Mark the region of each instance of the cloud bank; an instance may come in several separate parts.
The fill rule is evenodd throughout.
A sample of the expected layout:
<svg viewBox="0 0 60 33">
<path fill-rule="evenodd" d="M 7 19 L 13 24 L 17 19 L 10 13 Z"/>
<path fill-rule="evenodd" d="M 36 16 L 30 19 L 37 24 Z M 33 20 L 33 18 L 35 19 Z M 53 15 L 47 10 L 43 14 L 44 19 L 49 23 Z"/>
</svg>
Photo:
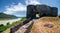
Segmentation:
<svg viewBox="0 0 60 33">
<path fill-rule="evenodd" d="M 20 17 L 21 16 L 27 16 L 25 15 L 26 13 L 25 14 L 21 11 L 27 11 L 26 8 L 27 5 L 31 4 L 36 5 L 37 4 L 41 4 L 41 3 L 37 1 L 39 0 L 26 0 L 25 3 L 26 5 L 21 4 L 23 3 L 19 3 L 16 5 L 13 4 L 5 8 L 5 11 L 3 13 L 15 15 Z M 18 12 L 22 12 L 23 14 L 24 15 L 20 14 L 15 14 Z"/>
<path fill-rule="evenodd" d="M 26 3 L 26 5 L 30 5 L 30 4 L 34 5 L 41 4 L 38 0 L 29 0 L 25 1 Z"/>
</svg>

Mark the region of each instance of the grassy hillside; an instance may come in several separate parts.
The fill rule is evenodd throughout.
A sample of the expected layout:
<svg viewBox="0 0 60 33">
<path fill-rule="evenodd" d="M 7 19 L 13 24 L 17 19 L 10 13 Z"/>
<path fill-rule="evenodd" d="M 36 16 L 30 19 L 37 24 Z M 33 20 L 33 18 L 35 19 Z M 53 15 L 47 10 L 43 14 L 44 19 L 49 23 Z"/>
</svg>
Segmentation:
<svg viewBox="0 0 60 33">
<path fill-rule="evenodd" d="M 56 17 L 43 17 L 39 19 L 37 20 L 39 21 L 36 21 L 36 24 L 35 22 L 32 28 L 30 33 L 60 33 L 60 19 Z"/>
<path fill-rule="evenodd" d="M 10 19 L 17 18 L 17 17 L 13 15 L 3 14 L 5 13 L 0 13 L 0 19 Z"/>
</svg>

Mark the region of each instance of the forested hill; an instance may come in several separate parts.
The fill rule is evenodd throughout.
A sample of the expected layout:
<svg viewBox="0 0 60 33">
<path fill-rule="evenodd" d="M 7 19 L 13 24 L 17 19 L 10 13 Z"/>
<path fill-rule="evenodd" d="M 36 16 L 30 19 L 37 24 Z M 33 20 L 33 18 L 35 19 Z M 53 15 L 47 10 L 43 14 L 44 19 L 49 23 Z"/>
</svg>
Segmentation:
<svg viewBox="0 0 60 33">
<path fill-rule="evenodd" d="M 13 15 L 9 15 L 4 13 L 0 13 L 0 19 L 10 19 L 17 18 L 17 17 Z"/>
</svg>

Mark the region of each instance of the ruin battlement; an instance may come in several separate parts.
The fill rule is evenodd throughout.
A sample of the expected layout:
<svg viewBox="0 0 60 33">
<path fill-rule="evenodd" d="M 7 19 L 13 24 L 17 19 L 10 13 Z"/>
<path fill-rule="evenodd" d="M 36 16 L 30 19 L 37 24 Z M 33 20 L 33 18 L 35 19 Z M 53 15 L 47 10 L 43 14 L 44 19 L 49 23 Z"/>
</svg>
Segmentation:
<svg viewBox="0 0 60 33">
<path fill-rule="evenodd" d="M 53 7 L 45 5 L 28 5 L 27 8 L 27 18 L 31 18 L 29 17 L 34 18 L 36 18 L 36 14 L 39 14 L 39 17 L 49 16 L 52 17 L 50 16 L 55 17 L 58 15 L 58 8 L 57 7 Z"/>
</svg>

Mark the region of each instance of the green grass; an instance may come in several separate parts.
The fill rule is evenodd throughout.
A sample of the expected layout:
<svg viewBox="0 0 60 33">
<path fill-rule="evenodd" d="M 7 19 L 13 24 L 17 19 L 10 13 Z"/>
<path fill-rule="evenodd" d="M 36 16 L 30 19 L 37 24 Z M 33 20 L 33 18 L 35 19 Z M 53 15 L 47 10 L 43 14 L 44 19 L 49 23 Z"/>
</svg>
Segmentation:
<svg viewBox="0 0 60 33">
<path fill-rule="evenodd" d="M 7 29 L 7 27 L 5 26 L 0 26 L 0 33 Z"/>
<path fill-rule="evenodd" d="M 21 20 L 14 22 L 11 24 L 7 23 L 7 25 L 6 26 L 2 25 L 0 25 L 0 33 L 6 30 L 7 29 L 12 27 L 23 22 L 25 19 L 26 21 L 26 18 L 22 18 Z"/>
</svg>

